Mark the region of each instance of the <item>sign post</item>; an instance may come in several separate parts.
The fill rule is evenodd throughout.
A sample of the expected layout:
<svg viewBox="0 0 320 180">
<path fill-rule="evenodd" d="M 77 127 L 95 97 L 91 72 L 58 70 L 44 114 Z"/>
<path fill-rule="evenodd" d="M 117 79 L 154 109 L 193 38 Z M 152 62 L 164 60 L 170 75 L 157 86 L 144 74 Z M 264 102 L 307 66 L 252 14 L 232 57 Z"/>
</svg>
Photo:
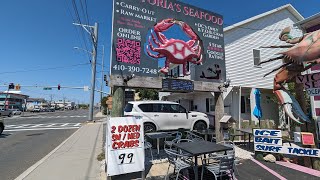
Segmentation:
<svg viewBox="0 0 320 180">
<path fill-rule="evenodd" d="M 110 177 L 117 175 L 135 172 L 144 171 L 145 169 L 144 139 L 144 132 L 142 119 L 137 117 L 111 117 L 107 125 L 107 129 L 106 138 L 107 142 L 106 147 L 107 157 L 106 162 L 107 168 L 107 176 Z"/>
</svg>

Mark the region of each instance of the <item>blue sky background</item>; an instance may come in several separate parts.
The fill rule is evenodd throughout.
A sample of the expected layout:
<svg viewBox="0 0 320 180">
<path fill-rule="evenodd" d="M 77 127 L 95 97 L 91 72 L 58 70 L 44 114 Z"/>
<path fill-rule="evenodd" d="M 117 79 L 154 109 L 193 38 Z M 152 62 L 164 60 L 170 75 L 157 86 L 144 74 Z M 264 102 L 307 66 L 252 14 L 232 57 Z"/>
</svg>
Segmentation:
<svg viewBox="0 0 320 180">
<path fill-rule="evenodd" d="M 88 63 L 92 56 L 84 51 L 74 49 L 75 46 L 83 48 L 91 52 L 92 46 L 87 33 L 82 31 L 81 27 L 71 24 L 77 21 L 72 0 L 2 0 L 0 3 L 0 20 L 1 24 L 0 33 L 0 85 L 2 86 L 11 82 L 23 85 L 37 85 L 56 86 L 59 84 L 62 86 L 72 86 L 81 87 L 90 85 L 91 75 L 91 67 Z M 183 0 L 183 2 L 220 14 L 224 17 L 225 26 L 230 25 L 289 3 L 291 3 L 298 11 L 305 18 L 320 12 L 320 1 L 316 0 L 310 0 L 306 1 L 300 0 L 291 1 L 285 0 L 227 0 L 223 1 L 203 0 Z M 97 21 L 99 24 L 99 46 L 97 62 L 97 79 L 96 88 L 100 90 L 101 80 L 102 44 L 105 48 L 105 61 L 104 70 L 109 72 L 110 66 L 110 47 L 112 12 L 112 0 L 75 0 L 82 23 L 93 25 Z M 41 88 L 29 87 L 22 87 L 21 92 L 32 97 L 40 97 L 49 99 L 52 94 L 54 101 L 65 98 L 82 103 L 89 103 L 89 93 L 82 90 L 68 89 L 45 91 Z M 103 82 L 104 90 L 109 92 L 109 88 Z M 100 98 L 100 94 L 96 93 L 96 103 Z M 7 89 L 4 87 L 0 87 L 0 92 Z M 88 2 L 85 7 L 84 1 Z M 87 15 L 82 10 L 82 6 Z"/>
</svg>

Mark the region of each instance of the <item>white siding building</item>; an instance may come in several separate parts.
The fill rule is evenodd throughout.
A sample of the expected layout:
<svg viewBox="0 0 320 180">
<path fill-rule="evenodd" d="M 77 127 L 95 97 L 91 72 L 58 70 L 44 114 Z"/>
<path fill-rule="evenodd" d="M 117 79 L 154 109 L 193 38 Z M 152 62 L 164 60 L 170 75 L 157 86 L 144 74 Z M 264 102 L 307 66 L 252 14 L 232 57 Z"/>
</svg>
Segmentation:
<svg viewBox="0 0 320 180">
<path fill-rule="evenodd" d="M 280 45 L 287 44 L 279 40 L 279 34 L 285 27 L 290 26 L 299 21 L 303 20 L 303 17 L 289 4 L 253 17 L 228 27 L 224 28 L 225 54 L 227 77 L 231 82 L 227 92 L 224 92 L 225 108 L 225 113 L 231 115 L 236 119 L 258 121 L 252 114 L 255 105 L 253 92 L 257 87 L 261 92 L 261 105 L 263 113 L 262 120 L 266 119 L 273 120 L 278 120 L 278 105 L 272 101 L 273 93 L 272 94 L 274 73 L 264 78 L 264 74 L 281 65 L 281 60 L 275 61 L 258 66 L 256 65 L 261 61 L 278 56 L 274 54 L 284 49 L 262 49 L 261 46 Z M 160 99 L 179 101 L 185 107 L 190 110 L 194 110 L 204 112 L 210 115 L 214 116 L 214 93 L 207 92 L 195 92 L 186 94 L 178 93 L 167 93 L 159 93 Z M 301 36 L 301 31 L 297 29 L 292 29 L 291 35 L 296 36 Z M 182 74 L 182 66 L 179 71 L 173 69 L 173 72 Z M 185 78 L 190 78 L 190 76 Z M 192 72 L 191 79 L 192 81 Z"/>
</svg>

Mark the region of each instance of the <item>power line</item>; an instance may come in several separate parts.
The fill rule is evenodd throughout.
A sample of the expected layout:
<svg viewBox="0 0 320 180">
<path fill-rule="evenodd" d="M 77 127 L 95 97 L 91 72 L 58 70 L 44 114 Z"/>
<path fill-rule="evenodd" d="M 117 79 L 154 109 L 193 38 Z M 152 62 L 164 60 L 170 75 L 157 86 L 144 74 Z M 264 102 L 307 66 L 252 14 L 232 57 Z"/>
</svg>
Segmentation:
<svg viewBox="0 0 320 180">
<path fill-rule="evenodd" d="M 87 9 L 87 5 L 86 0 L 85 0 L 84 5 L 85 3 L 85 10 L 83 6 L 83 2 L 84 1 L 80 0 L 80 4 L 81 4 L 82 11 L 85 17 L 87 22 L 85 23 L 90 24 L 89 21 Z"/>
<path fill-rule="evenodd" d="M 76 16 L 77 20 L 77 21 L 80 25 L 81 23 L 82 25 L 81 20 L 78 10 L 77 5 L 75 1 L 76 0 L 72 0 L 72 5 L 74 6 L 72 6 Z M 85 47 L 86 48 L 84 49 L 88 51 L 87 42 L 84 34 L 84 30 L 82 28 L 81 31 L 80 29 L 81 33 L 84 43 Z M 90 64 L 91 62 L 91 60 L 89 54 L 87 54 Z M 92 37 L 90 33 L 91 39 Z"/>
<path fill-rule="evenodd" d="M 24 72 L 37 71 L 48 70 L 59 69 L 63 69 L 65 68 L 78 66 L 87 65 L 91 63 L 83 63 L 81 64 L 76 64 L 68 66 L 64 66 L 54 67 L 48 68 L 32 69 L 27 70 L 13 71 L 1 72 L 0 74 L 4 74 L 17 73 Z"/>
</svg>

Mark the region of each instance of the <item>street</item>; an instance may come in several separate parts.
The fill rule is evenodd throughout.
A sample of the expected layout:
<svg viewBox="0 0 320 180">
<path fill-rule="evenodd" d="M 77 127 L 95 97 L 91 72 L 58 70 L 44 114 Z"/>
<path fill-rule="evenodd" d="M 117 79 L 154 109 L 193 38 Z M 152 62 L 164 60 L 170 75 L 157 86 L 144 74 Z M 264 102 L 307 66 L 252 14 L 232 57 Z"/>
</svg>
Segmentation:
<svg viewBox="0 0 320 180">
<path fill-rule="evenodd" d="M 2 135 L 0 137 L 0 179 L 14 179 L 17 177 L 27 169 L 49 153 L 71 135 L 79 128 L 80 128 L 82 123 L 88 120 L 88 110 L 72 110 L 70 111 L 62 111 L 38 113 L 31 114 L 29 113 L 24 116 L 12 116 L 14 117 L 4 119 L 6 128 Z"/>
</svg>

